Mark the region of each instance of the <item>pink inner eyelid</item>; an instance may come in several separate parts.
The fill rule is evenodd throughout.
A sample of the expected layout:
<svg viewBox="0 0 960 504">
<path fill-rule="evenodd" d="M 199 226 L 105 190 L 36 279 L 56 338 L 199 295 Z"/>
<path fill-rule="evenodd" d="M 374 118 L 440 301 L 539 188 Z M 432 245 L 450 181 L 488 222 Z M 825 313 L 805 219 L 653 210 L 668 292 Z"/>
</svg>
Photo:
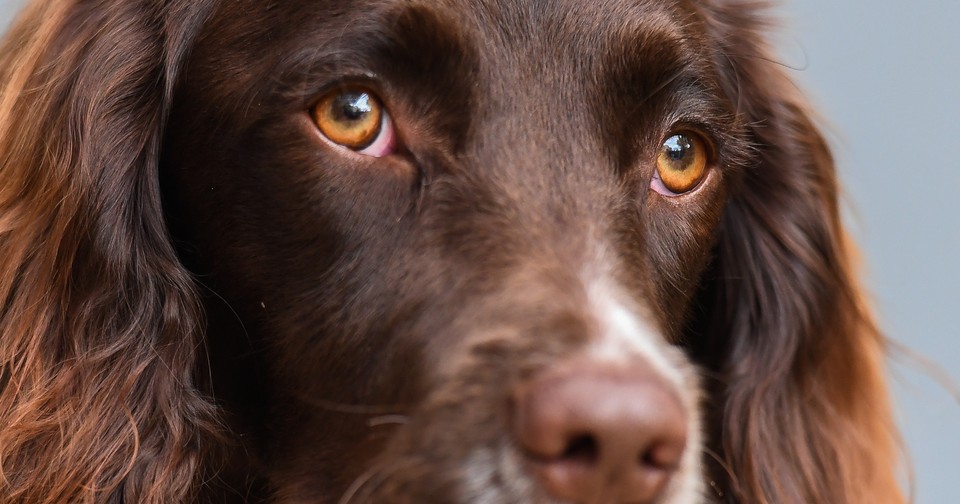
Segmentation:
<svg viewBox="0 0 960 504">
<path fill-rule="evenodd" d="M 395 151 L 396 141 L 395 129 L 387 111 L 383 109 L 381 121 L 381 129 L 375 140 L 368 146 L 356 152 L 360 154 L 376 157 L 383 157 L 391 154 Z"/>
<path fill-rule="evenodd" d="M 667 188 L 660 177 L 658 172 L 655 169 L 650 184 L 650 189 L 662 195 L 670 197 L 679 196 L 680 194 L 674 192 Z"/>
</svg>

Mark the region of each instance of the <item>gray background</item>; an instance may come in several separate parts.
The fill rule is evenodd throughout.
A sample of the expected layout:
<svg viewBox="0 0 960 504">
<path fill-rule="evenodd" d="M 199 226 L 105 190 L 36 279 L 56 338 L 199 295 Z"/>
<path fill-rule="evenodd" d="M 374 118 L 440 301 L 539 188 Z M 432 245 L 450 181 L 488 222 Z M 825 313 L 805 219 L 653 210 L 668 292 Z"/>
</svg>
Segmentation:
<svg viewBox="0 0 960 504">
<path fill-rule="evenodd" d="M 868 286 L 875 299 L 881 323 L 892 339 L 910 349 L 892 358 L 890 371 L 900 423 L 913 465 L 917 504 L 960 504 L 960 402 L 943 382 L 960 380 L 960 266 L 957 262 L 960 245 L 960 131 L 960 5 L 956 0 L 795 0 L 775 9 L 785 28 L 775 40 L 784 64 L 795 69 L 794 76 L 824 114 L 848 195 L 848 220 L 864 252 Z M 0 0 L 0 27 L 4 27 L 23 0 Z"/>
<path fill-rule="evenodd" d="M 960 400 L 950 394 L 960 377 L 960 212 L 960 81 L 960 2 L 953 0 L 795 0 L 778 9 L 787 30 L 777 39 L 784 64 L 799 70 L 793 74 L 825 116 L 851 211 L 846 215 L 866 257 L 866 282 L 874 298 L 880 322 L 890 337 L 910 350 L 892 358 L 890 371 L 900 425 L 913 465 L 916 502 L 922 504 L 960 504 Z M 938 380 L 933 363 L 947 376 Z"/>
</svg>

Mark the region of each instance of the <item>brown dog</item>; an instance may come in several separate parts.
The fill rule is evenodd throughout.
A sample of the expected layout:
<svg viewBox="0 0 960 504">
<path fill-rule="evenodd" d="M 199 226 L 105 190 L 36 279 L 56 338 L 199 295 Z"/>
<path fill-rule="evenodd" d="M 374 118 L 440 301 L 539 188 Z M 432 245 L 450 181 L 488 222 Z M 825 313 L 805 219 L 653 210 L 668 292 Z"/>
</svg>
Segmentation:
<svg viewBox="0 0 960 504">
<path fill-rule="evenodd" d="M 894 477 L 893 435 L 882 377 L 882 343 L 853 281 L 837 208 L 837 184 L 830 154 L 797 93 L 760 38 L 765 22 L 757 2 L 730 0 L 281 0 L 37 0 L 7 36 L 0 61 L 0 501 L 36 504 L 222 502 L 695 504 L 708 502 L 873 504 L 902 502 Z"/>
</svg>

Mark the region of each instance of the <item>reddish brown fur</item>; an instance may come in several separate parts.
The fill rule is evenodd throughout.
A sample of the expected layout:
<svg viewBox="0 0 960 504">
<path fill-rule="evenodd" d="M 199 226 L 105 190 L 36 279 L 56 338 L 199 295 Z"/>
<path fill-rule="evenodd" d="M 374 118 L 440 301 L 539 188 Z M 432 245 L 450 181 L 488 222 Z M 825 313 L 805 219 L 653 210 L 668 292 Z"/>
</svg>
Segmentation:
<svg viewBox="0 0 960 504">
<path fill-rule="evenodd" d="M 0 499 L 22 503 L 250 501 L 331 502 L 356 489 L 355 502 L 456 502 L 462 467 L 478 447 L 508 451 L 501 403 L 512 384 L 577 351 L 592 332 L 578 269 L 604 246 L 616 275 L 661 333 L 703 371 L 708 502 L 777 503 L 898 503 L 896 459 L 883 375 L 883 342 L 853 278 L 837 205 L 838 188 L 831 156 L 803 100 L 763 42 L 763 4 L 739 0 L 574 3 L 496 2 L 265 2 L 104 0 L 100 2 L 37 0 L 23 14 L 0 48 Z M 318 148 L 303 117 L 332 79 L 361 75 L 373 65 L 409 150 L 407 157 L 364 164 Z M 671 202 L 648 191 L 650 152 L 675 121 L 694 122 L 717 143 L 718 165 L 699 191 Z M 489 485 L 530 485 L 525 476 L 497 467 Z M 367 476 L 377 483 L 350 489 Z"/>
</svg>

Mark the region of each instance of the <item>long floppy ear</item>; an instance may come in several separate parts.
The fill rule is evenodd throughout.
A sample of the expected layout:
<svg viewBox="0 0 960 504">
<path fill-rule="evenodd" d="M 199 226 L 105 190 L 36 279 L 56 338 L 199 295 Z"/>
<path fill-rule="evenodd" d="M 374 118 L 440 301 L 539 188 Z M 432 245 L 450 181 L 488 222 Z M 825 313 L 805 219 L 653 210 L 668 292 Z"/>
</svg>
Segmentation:
<svg viewBox="0 0 960 504">
<path fill-rule="evenodd" d="M 190 278 L 178 262 L 164 226 L 155 162 L 176 66 L 192 24 L 185 15 L 187 6 L 196 11 L 199 4 L 129 0 L 89 2 L 51 0 L 33 2 L 7 37 L 0 51 L 0 420 L 0 501 L 42 504 L 81 502 L 175 503 L 192 500 L 202 478 L 201 461 L 217 433 L 213 405 L 201 395 L 195 383 L 197 353 L 201 346 L 198 308 Z"/>
<path fill-rule="evenodd" d="M 713 414 L 715 447 L 720 451 L 714 465 L 715 484 L 730 502 L 782 504 L 825 503 L 889 503 L 904 502 L 896 480 L 896 442 L 883 375 L 884 340 L 865 307 L 852 273 L 851 252 L 839 216 L 837 179 L 829 149 L 814 124 L 808 106 L 762 41 L 761 31 L 768 29 L 756 1 L 717 0 L 703 10 L 717 51 L 714 56 L 726 88 L 756 147 L 755 163 L 746 170 L 741 184 L 734 188 L 722 222 L 716 259 L 700 305 L 714 309 L 696 325 L 717 379 L 711 387 L 720 402 Z"/>
</svg>

